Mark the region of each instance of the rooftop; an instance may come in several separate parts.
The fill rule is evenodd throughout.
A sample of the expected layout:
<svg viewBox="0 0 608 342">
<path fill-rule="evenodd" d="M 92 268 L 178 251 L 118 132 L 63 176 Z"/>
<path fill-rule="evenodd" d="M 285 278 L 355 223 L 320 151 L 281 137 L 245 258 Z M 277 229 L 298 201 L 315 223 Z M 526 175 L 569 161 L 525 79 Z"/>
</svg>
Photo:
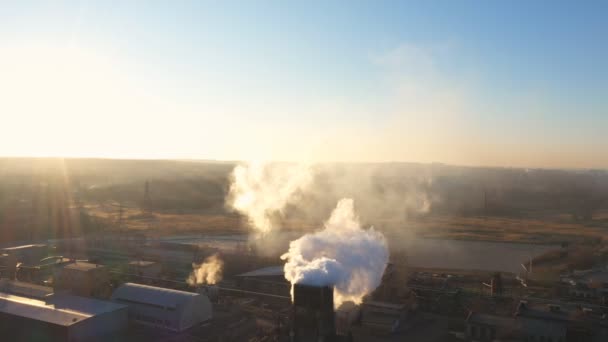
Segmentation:
<svg viewBox="0 0 608 342">
<path fill-rule="evenodd" d="M 133 283 L 125 283 L 116 289 L 112 295 L 112 300 L 123 300 L 127 302 L 138 302 L 144 304 L 160 306 L 167 308 L 177 308 L 178 306 L 194 297 L 200 296 L 199 294 L 195 293 L 170 289 Z"/>
<path fill-rule="evenodd" d="M 0 291 L 10 294 L 29 297 L 32 298 L 44 298 L 53 293 L 53 289 L 45 286 L 34 284 L 7 279 L 0 279 Z"/>
<path fill-rule="evenodd" d="M 240 274 L 236 276 L 243 277 L 254 277 L 275 276 L 284 276 L 284 266 L 269 266 L 271 267 L 267 267 Z"/>
<path fill-rule="evenodd" d="M 114 302 L 66 294 L 56 294 L 46 298 L 46 303 L 49 305 L 53 305 L 55 309 L 66 310 L 74 312 L 78 312 L 85 315 L 94 316 L 128 307 L 126 305 L 114 303 Z"/>
<path fill-rule="evenodd" d="M 25 245 L 10 247 L 2 248 L 2 251 L 8 252 L 10 251 L 14 251 L 32 248 L 42 248 L 47 246 L 44 244 L 28 244 L 30 245 Z"/>
<path fill-rule="evenodd" d="M 22 297 L 0 292 L 0 312 L 20 316 L 57 325 L 68 326 L 102 313 L 114 311 L 126 308 L 126 306 L 118 304 L 81 297 L 65 295 L 59 296 L 54 296 L 46 301 Z"/>
</svg>

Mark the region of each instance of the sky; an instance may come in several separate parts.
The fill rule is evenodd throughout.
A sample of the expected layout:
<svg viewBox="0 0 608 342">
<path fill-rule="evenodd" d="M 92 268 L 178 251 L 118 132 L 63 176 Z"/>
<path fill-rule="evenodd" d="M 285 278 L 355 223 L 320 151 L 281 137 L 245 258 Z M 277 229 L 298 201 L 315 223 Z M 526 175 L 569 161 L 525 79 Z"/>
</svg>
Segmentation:
<svg viewBox="0 0 608 342">
<path fill-rule="evenodd" d="M 39 156 L 178 159 L 398 162 L 414 162 L 511 167 L 583 168 L 608 168 L 608 43 L 608 2 L 604 1 L 459 1 L 17 1 L 0 3 L 0 156 Z"/>
</svg>

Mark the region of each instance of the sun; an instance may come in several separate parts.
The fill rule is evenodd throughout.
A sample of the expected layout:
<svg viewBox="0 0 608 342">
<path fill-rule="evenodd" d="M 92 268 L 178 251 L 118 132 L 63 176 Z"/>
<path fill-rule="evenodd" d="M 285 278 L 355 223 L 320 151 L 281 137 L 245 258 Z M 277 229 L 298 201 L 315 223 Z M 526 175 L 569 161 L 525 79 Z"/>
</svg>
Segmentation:
<svg viewBox="0 0 608 342">
<path fill-rule="evenodd" d="M 134 112 L 138 99 L 136 94 L 138 87 L 134 84 L 123 66 L 114 59 L 96 50 L 72 47 L 58 47 L 43 45 L 31 45 L 0 48 L 0 92 L 1 96 L 0 111 L 4 123 L 1 132 L 0 142 L 6 146 L 11 146 L 9 154 L 28 156 L 84 156 L 107 150 L 108 142 L 116 122 L 124 125 L 129 123 L 125 113 L 129 111 Z"/>
</svg>

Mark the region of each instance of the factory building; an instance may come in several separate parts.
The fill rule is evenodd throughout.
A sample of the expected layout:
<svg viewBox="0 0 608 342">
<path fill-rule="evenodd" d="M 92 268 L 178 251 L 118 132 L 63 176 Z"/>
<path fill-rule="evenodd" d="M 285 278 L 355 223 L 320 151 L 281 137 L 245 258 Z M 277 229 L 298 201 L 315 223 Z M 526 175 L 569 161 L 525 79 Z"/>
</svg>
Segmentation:
<svg viewBox="0 0 608 342">
<path fill-rule="evenodd" d="M 55 292 L 68 292 L 72 294 L 81 296 L 105 298 L 109 296 L 110 292 L 110 287 L 109 276 L 107 268 L 101 265 L 85 262 L 75 262 L 56 269 L 53 276 L 53 283 Z"/>
<path fill-rule="evenodd" d="M 518 306 L 514 315 L 510 316 L 500 316 L 491 314 L 471 313 L 466 321 L 465 336 L 468 341 L 488 341 L 502 340 L 525 341 L 561 342 L 602 342 L 608 340 L 608 322 L 603 312 L 596 312 L 589 308 L 575 307 L 563 307 L 556 305 L 531 305 L 522 300 Z"/>
<path fill-rule="evenodd" d="M 22 263 L 28 265 L 37 265 L 41 259 L 45 258 L 48 254 L 48 246 L 44 244 L 29 244 L 31 245 L 26 245 L 10 247 L 4 248 L 0 250 L 0 254 L 6 254 L 13 257 L 17 262 Z"/>
<path fill-rule="evenodd" d="M 604 305 L 608 303 L 608 272 L 604 270 L 588 270 L 576 272 L 576 271 L 569 275 L 560 277 L 563 285 L 562 290 L 563 294 L 566 294 L 571 297 L 579 299 L 591 300 L 599 304 Z"/>
<path fill-rule="evenodd" d="M 335 318 L 336 334 L 340 336 L 348 336 L 352 331 L 354 325 L 360 322 L 361 318 L 361 310 L 360 306 L 355 304 L 352 302 L 344 302 L 339 308 L 335 310 Z"/>
<path fill-rule="evenodd" d="M 0 291 L 7 294 L 21 296 L 29 298 L 42 299 L 46 298 L 53 294 L 53 289 L 50 287 L 7 279 L 0 279 Z"/>
<path fill-rule="evenodd" d="M 205 295 L 133 283 L 125 283 L 116 289 L 112 295 L 111 299 L 117 303 L 124 304 L 129 306 L 129 319 L 134 322 L 180 332 L 206 321 L 212 319 L 212 307 L 210 301 Z"/>
<path fill-rule="evenodd" d="M 361 324 L 364 329 L 371 333 L 382 335 L 388 335 L 397 332 L 407 317 L 407 305 L 402 303 L 397 304 L 374 301 L 363 302 L 361 309 Z"/>
<path fill-rule="evenodd" d="M 289 296 L 291 285 L 285 278 L 284 273 L 284 266 L 271 266 L 236 275 L 236 286 L 244 290 L 256 292 L 261 292 L 278 295 Z"/>
<path fill-rule="evenodd" d="M 6 341 L 74 342 L 115 340 L 125 333 L 128 326 L 128 310 L 127 306 L 109 302 L 68 295 L 52 296 L 43 300 L 35 299 L 0 293 L 0 332 L 1 340 Z"/>
<path fill-rule="evenodd" d="M 128 272 L 131 274 L 136 275 L 140 277 L 147 278 L 159 278 L 162 270 L 162 264 L 152 261 L 138 260 L 134 260 L 129 262 L 128 267 Z"/>
<path fill-rule="evenodd" d="M 468 316 L 466 320 L 465 334 L 466 340 L 471 341 L 489 342 L 497 340 L 522 340 L 521 331 L 518 327 L 519 321 L 518 323 L 514 317 L 507 317 L 481 313 L 471 312 Z"/>
</svg>

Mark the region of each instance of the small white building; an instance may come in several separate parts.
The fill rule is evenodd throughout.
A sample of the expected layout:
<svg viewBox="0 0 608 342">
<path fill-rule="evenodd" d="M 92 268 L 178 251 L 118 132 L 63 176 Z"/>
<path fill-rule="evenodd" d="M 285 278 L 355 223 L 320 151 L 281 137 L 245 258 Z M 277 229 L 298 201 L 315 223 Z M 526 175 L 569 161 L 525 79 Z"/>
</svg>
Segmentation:
<svg viewBox="0 0 608 342">
<path fill-rule="evenodd" d="M 115 303 L 68 295 L 51 296 L 43 300 L 23 297 L 0 292 L 0 341 L 41 341 L 68 342 L 109 341 L 114 340 L 126 332 L 128 324 L 128 307 Z"/>
<path fill-rule="evenodd" d="M 131 283 L 125 283 L 116 289 L 110 298 L 115 302 L 129 306 L 129 319 L 135 322 L 162 328 L 174 331 L 182 331 L 201 323 L 212 319 L 212 306 L 207 296 L 201 294 L 139 284 Z"/>
</svg>

